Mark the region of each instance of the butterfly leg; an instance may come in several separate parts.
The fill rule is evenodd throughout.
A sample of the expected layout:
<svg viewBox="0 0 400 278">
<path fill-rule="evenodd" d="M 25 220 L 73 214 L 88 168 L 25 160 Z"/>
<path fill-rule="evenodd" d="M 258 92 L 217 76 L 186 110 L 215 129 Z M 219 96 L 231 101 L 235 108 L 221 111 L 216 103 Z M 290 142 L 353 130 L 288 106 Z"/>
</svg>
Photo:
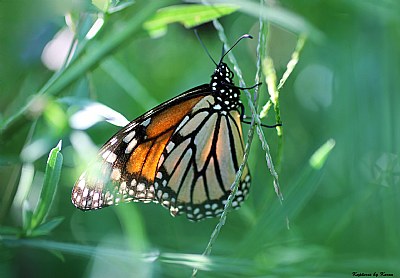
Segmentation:
<svg viewBox="0 0 400 278">
<path fill-rule="evenodd" d="M 255 88 L 263 84 L 261 83 L 263 82 L 261 82 L 250 87 L 239 87 L 232 84 L 227 83 L 223 82 L 221 83 L 226 86 L 231 88 L 235 88 L 241 90 L 250 90 Z"/>
<path fill-rule="evenodd" d="M 241 102 L 239 103 L 240 109 L 240 118 L 241 122 L 248 124 L 252 124 L 250 123 L 252 122 L 246 121 L 243 119 L 249 117 L 245 115 L 245 110 L 244 106 Z M 282 126 L 282 123 L 280 123 L 273 125 L 266 125 L 261 123 L 261 126 L 269 128 L 273 128 L 278 126 Z"/>
</svg>

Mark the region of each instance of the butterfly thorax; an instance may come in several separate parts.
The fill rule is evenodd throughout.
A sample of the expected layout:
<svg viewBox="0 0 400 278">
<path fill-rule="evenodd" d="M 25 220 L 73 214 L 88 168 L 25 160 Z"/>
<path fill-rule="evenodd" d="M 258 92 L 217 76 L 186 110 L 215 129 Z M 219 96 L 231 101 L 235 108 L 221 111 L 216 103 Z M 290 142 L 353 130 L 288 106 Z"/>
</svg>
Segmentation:
<svg viewBox="0 0 400 278">
<path fill-rule="evenodd" d="M 236 109 L 239 105 L 240 101 L 240 92 L 238 88 L 234 85 L 233 80 L 234 75 L 232 71 L 228 67 L 224 62 L 220 62 L 215 70 L 213 75 L 211 77 L 210 87 L 216 99 L 216 105 L 213 107 L 216 109 L 220 109 L 228 111 Z"/>
</svg>

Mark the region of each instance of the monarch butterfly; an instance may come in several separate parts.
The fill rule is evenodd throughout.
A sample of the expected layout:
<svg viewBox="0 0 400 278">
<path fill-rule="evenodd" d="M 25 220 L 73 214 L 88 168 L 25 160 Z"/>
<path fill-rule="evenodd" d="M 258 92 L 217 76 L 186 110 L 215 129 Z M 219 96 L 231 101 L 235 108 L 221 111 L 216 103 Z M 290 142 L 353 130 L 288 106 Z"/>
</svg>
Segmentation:
<svg viewBox="0 0 400 278">
<path fill-rule="evenodd" d="M 81 210 L 91 210 L 130 201 L 157 202 L 168 209 L 173 216 L 185 213 L 188 219 L 195 221 L 208 217 L 220 216 L 231 190 L 230 189 L 243 158 L 244 148 L 241 123 L 243 105 L 240 100 L 240 88 L 235 86 L 233 82 L 234 74 L 223 61 L 224 56 L 243 38 L 251 38 L 251 35 L 243 35 L 221 58 L 211 78 L 210 83 L 195 87 L 159 105 L 131 122 L 109 139 L 100 150 L 97 161 L 77 180 L 72 191 L 72 203 Z M 232 203 L 233 208 L 239 208 L 249 191 L 251 178 L 250 173 L 246 164 L 236 195 Z"/>
</svg>

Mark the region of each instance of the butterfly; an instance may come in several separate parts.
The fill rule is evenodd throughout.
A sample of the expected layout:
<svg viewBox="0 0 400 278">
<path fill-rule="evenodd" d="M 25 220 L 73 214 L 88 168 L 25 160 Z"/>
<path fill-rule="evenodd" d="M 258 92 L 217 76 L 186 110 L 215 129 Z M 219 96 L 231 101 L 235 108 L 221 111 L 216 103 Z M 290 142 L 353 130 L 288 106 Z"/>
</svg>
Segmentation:
<svg viewBox="0 0 400 278">
<path fill-rule="evenodd" d="M 244 35 L 223 55 L 212 74 L 210 83 L 195 87 L 159 105 L 131 122 L 109 139 L 100 150 L 96 161 L 79 178 L 72 189 L 72 203 L 81 210 L 92 210 L 131 201 L 138 202 L 154 202 L 159 203 L 170 211 L 171 215 L 185 214 L 188 219 L 194 221 L 221 215 L 239 167 L 243 161 L 244 145 L 241 122 L 244 108 L 240 100 L 240 88 L 235 86 L 233 80 L 234 74 L 223 60 L 226 54 L 243 38 L 251 38 L 251 35 Z M 238 189 L 232 203 L 232 208 L 239 208 L 249 192 L 251 177 L 247 164 L 243 172 Z"/>
</svg>

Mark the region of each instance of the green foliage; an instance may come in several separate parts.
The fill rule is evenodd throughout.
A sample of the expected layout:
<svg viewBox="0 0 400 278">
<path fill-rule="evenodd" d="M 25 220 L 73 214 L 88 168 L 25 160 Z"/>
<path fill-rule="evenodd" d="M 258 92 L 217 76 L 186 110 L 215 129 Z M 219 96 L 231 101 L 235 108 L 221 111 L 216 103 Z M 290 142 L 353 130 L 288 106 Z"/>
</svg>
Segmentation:
<svg viewBox="0 0 400 278">
<path fill-rule="evenodd" d="M 54 148 L 50 152 L 46 167 L 42 191 L 39 198 L 38 204 L 36 208 L 33 213 L 31 223 L 29 226 L 30 229 L 34 229 L 40 225 L 45 219 L 50 210 L 51 205 L 57 191 L 57 186 L 59 181 L 63 159 L 61 152 L 61 140 L 58 145 Z M 52 220 L 51 224 L 48 222 L 46 226 L 42 225 L 40 229 L 43 231 L 56 226 L 61 222 Z"/>
<path fill-rule="evenodd" d="M 167 25 L 169 24 L 178 22 L 182 24 L 187 28 L 191 28 L 200 25 L 218 18 L 222 16 L 230 14 L 237 10 L 239 7 L 235 5 L 223 4 L 216 4 L 212 6 L 196 5 L 182 5 L 172 6 L 158 10 L 156 14 L 149 20 L 144 23 L 144 28 L 149 32 L 152 37 L 156 37 L 158 36 L 165 35 L 167 31 Z"/>
<path fill-rule="evenodd" d="M 47 216 L 51 210 L 51 206 L 57 192 L 57 188 L 61 172 L 63 157 L 61 153 L 61 140 L 58 145 L 51 150 L 47 162 L 41 192 L 35 209 L 31 209 L 28 199 L 23 200 L 22 207 L 22 228 L 7 227 L 7 226 L 1 228 L 1 234 L 10 236 L 13 235 L 17 237 L 35 237 L 49 234 L 58 226 L 59 226 L 64 219 L 64 217 L 57 217 L 47 221 Z M 31 184 L 27 185 L 31 187 Z"/>
<path fill-rule="evenodd" d="M 262 5 L 254 1 L 209 2 L 218 5 L 218 9 L 198 3 L 188 6 L 176 1 L 93 1 L 85 4 L 42 1 L 33 3 L 7 2 L 0 24 L 2 62 L 0 69 L 0 117 L 1 121 L 0 164 L 0 271 L 2 277 L 26 276 L 25 269 L 39 277 L 135 276 L 140 277 L 188 277 L 196 267 L 198 277 L 321 277 L 349 277 L 354 272 L 374 273 L 382 271 L 399 276 L 400 159 L 399 154 L 400 131 L 398 127 L 400 96 L 397 92 L 397 77 L 400 73 L 399 60 L 400 35 L 399 3 L 395 1 L 282 1 L 278 4 Z M 199 84 L 207 83 L 214 67 L 189 27 L 216 18 L 221 22 L 199 27 L 199 34 L 215 60 L 220 58 L 222 40 L 231 45 L 239 36 L 250 32 L 256 39 L 242 42 L 232 50 L 234 65 L 244 74 L 235 76 L 236 84 L 245 81 L 248 87 L 261 81 L 256 104 L 252 90 L 242 96 L 248 117 L 255 116 L 255 135 L 248 161 L 252 175 L 251 194 L 241 209 L 228 213 L 219 234 L 212 243 L 212 251 L 208 257 L 202 255 L 219 220 L 213 219 L 193 224 L 182 217 L 172 218 L 160 205 L 133 203 L 91 212 L 80 212 L 70 202 L 71 187 L 85 167 L 93 148 L 105 142 L 118 128 L 102 122 L 84 131 L 71 127 L 71 118 L 89 99 L 104 104 L 132 120 L 157 104 Z M 44 67 L 40 59 L 46 44 L 61 30 L 71 29 L 73 36 L 68 61 L 54 74 Z M 156 30 L 168 30 L 162 37 L 152 38 L 148 31 L 149 23 Z M 279 130 L 259 128 L 260 117 L 265 124 L 283 123 Z M 260 15 L 265 22 L 261 30 L 261 39 L 257 42 Z M 62 155 L 60 146 L 53 148 L 60 139 L 63 143 Z M 253 128 L 244 126 L 244 137 Z M 283 196 L 282 203 L 275 190 Z M 260 58 L 256 56 L 258 46 Z"/>
</svg>

